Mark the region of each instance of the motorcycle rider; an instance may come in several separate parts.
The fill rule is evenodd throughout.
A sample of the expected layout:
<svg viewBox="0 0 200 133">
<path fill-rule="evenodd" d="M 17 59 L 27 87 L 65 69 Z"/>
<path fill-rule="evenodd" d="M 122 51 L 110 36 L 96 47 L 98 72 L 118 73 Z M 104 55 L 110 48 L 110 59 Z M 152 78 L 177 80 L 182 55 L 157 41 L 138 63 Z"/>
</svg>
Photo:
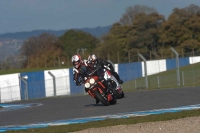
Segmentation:
<svg viewBox="0 0 200 133">
<path fill-rule="evenodd" d="M 87 76 L 86 73 L 88 70 L 89 69 L 93 67 L 89 65 L 91 64 L 88 64 L 86 60 L 82 61 L 81 56 L 77 54 L 78 55 L 73 55 L 71 60 L 73 64 L 73 79 L 76 84 L 76 86 L 80 86 L 82 82 L 81 79 L 82 78 L 84 78 L 84 76 Z M 96 100 L 96 104 L 100 103 L 99 102 L 99 100 L 95 98 Z M 86 94 L 88 91 L 88 90 L 86 87 L 85 90 Z"/>
<path fill-rule="evenodd" d="M 88 63 L 89 61 L 88 65 L 90 62 L 93 66 L 94 67 L 98 67 L 99 66 L 103 68 L 108 69 L 111 73 L 117 80 L 119 84 L 123 84 L 123 82 L 120 78 L 117 72 L 115 72 L 113 65 L 109 62 L 105 60 L 104 60 L 101 58 L 97 58 L 95 54 L 90 55 L 88 57 Z"/>
</svg>

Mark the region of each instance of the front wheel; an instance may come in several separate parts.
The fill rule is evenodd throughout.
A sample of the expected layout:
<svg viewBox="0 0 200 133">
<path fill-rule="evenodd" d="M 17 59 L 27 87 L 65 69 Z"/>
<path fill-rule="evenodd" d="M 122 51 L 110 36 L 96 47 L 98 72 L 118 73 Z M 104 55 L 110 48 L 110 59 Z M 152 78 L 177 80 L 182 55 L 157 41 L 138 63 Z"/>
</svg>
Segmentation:
<svg viewBox="0 0 200 133">
<path fill-rule="evenodd" d="M 110 104 L 100 93 L 98 89 L 94 90 L 95 97 L 105 106 L 109 106 Z"/>
</svg>

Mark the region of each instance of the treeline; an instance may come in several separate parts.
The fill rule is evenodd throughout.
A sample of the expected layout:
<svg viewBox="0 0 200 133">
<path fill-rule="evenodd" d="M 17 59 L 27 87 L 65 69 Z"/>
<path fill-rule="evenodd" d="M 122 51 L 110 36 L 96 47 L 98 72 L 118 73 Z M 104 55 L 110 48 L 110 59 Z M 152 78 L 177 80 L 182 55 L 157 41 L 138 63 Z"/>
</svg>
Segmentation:
<svg viewBox="0 0 200 133">
<path fill-rule="evenodd" d="M 92 35 L 79 30 L 69 30 L 59 37 L 53 35 L 48 33 L 44 33 L 35 38 L 35 36 L 28 38 L 26 42 L 22 46 L 20 52 L 21 52 L 21 56 L 25 57 L 23 67 L 48 67 L 55 66 L 55 62 L 62 62 L 69 65 L 72 55 L 79 53 L 86 59 L 89 54 L 93 53 L 100 57 L 105 59 L 109 59 L 115 63 L 119 63 L 130 62 L 138 61 L 138 53 L 141 53 L 147 60 L 152 59 L 157 59 L 168 58 L 172 56 L 172 52 L 169 47 L 175 48 L 180 54 L 189 53 L 196 51 L 200 51 L 200 7 L 196 5 L 192 4 L 187 7 L 183 8 L 174 8 L 172 12 L 166 20 L 163 15 L 158 13 L 154 8 L 146 6 L 139 5 L 128 7 L 123 15 L 118 22 L 113 24 L 108 34 L 104 35 L 100 39 L 93 36 Z"/>
</svg>

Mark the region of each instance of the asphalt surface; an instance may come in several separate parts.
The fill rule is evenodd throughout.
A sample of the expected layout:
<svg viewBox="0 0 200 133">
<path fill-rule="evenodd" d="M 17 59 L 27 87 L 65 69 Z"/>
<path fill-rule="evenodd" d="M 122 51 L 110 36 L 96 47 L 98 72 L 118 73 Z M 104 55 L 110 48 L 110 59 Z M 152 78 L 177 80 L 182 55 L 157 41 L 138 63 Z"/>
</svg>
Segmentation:
<svg viewBox="0 0 200 133">
<path fill-rule="evenodd" d="M 128 112 L 143 111 L 155 109 L 171 108 L 181 106 L 200 104 L 200 87 L 187 87 L 189 88 L 175 89 L 149 90 L 146 90 L 134 92 L 125 92 L 125 98 L 117 100 L 117 105 L 105 106 L 101 104 L 96 105 L 95 100 L 88 95 L 84 96 L 62 97 L 41 99 L 37 100 L 23 101 L 10 103 L 13 104 L 22 104 L 39 103 L 43 105 L 41 106 L 16 110 L 6 111 L 0 112 L 0 126 L 16 125 L 33 124 L 33 123 L 46 122 L 58 120 L 65 120 L 69 119 L 96 116 L 112 114 Z"/>
</svg>

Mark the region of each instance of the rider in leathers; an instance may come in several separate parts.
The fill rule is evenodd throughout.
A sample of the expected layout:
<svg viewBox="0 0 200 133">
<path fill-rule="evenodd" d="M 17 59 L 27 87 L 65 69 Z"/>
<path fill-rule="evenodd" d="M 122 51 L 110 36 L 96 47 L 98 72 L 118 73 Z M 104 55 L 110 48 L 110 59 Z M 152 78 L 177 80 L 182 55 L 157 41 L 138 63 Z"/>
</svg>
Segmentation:
<svg viewBox="0 0 200 133">
<path fill-rule="evenodd" d="M 102 59 L 103 58 L 98 58 L 93 54 L 91 55 L 89 55 L 88 60 L 89 63 L 87 64 L 92 63 L 93 67 L 97 67 L 101 66 L 99 67 L 108 69 L 111 73 L 117 80 L 119 84 L 123 84 L 123 82 L 120 78 L 117 72 L 115 72 L 115 71 L 112 64 L 111 63 L 107 61 Z"/>
<path fill-rule="evenodd" d="M 82 81 L 81 82 L 82 78 L 87 77 L 87 71 L 92 68 L 91 64 L 88 64 L 87 61 L 82 61 L 81 56 L 79 55 L 76 55 L 72 56 L 72 62 L 74 67 L 73 68 L 73 79 L 76 84 L 76 86 L 80 86 Z M 100 103 L 99 102 L 98 98 L 97 100 L 96 98 L 96 104 Z M 88 92 L 88 90 L 89 89 L 85 88 L 85 91 Z"/>
</svg>

